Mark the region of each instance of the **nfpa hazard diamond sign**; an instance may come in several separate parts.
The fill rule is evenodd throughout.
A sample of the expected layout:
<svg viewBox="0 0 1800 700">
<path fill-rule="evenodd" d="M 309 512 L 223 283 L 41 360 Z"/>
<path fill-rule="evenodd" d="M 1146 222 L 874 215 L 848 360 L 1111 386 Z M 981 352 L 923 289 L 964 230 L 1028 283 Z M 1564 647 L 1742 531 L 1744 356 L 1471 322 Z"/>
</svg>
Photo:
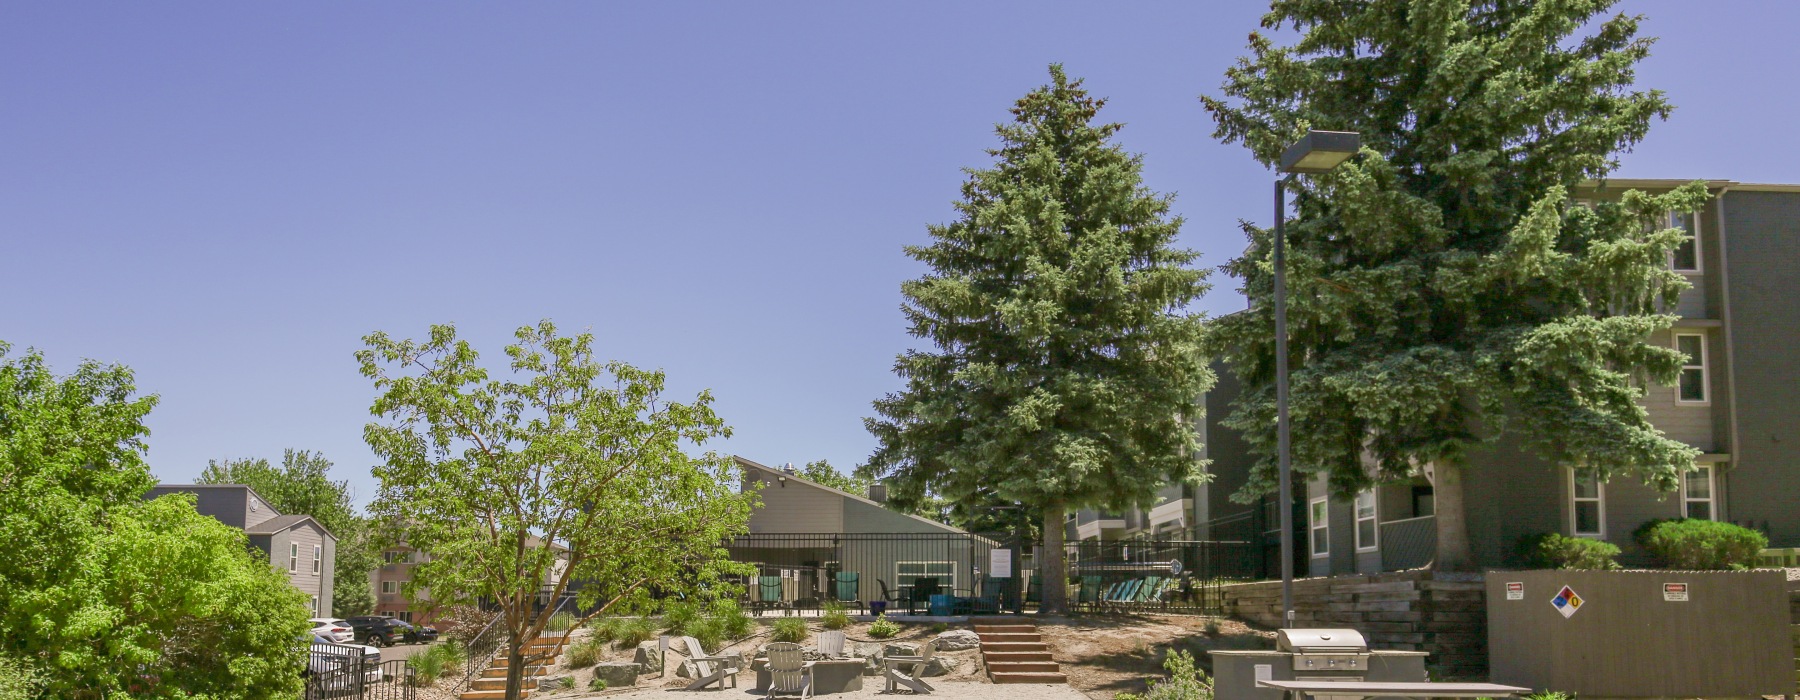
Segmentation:
<svg viewBox="0 0 1800 700">
<path fill-rule="evenodd" d="M 1575 614 L 1585 602 L 1570 586 L 1564 586 L 1551 601 L 1552 604 L 1565 619 Z"/>
</svg>

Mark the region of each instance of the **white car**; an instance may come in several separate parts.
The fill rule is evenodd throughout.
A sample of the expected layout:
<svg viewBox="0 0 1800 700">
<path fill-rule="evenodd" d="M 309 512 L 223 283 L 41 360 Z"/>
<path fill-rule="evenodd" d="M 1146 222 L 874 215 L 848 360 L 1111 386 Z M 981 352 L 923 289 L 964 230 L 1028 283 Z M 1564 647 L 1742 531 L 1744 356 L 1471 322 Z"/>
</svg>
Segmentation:
<svg viewBox="0 0 1800 700">
<path fill-rule="evenodd" d="M 311 643 L 306 673 L 315 678 L 307 684 L 314 689 L 329 691 L 355 690 L 363 686 L 377 684 L 383 681 L 381 650 L 371 646 L 351 644 L 339 644 L 321 636 L 313 636 Z M 362 678 L 359 683 L 354 673 L 346 674 L 345 670 L 360 670 Z"/>
<path fill-rule="evenodd" d="M 348 622 L 342 619 L 332 618 L 313 618 L 309 620 L 313 625 L 312 634 L 334 643 L 349 644 L 354 640 L 354 630 Z"/>
</svg>

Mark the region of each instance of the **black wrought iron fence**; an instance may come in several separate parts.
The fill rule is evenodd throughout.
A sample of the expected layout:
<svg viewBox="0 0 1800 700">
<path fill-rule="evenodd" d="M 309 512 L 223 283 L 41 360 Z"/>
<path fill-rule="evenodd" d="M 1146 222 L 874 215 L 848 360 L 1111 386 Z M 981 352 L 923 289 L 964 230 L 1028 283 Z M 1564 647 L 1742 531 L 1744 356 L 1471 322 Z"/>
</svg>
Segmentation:
<svg viewBox="0 0 1800 700">
<path fill-rule="evenodd" d="M 309 647 L 303 697 L 308 700 L 413 700 L 416 690 L 413 673 L 404 660 L 382 661 L 379 651 L 366 647 L 315 642 Z"/>
</svg>

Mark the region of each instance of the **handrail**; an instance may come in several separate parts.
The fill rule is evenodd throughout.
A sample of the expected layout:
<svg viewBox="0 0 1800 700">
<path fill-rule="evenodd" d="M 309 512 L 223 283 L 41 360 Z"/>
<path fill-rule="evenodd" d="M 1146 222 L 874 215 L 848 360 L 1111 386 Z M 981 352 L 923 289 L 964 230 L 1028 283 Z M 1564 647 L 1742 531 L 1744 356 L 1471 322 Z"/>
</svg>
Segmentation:
<svg viewBox="0 0 1800 700">
<path fill-rule="evenodd" d="M 1397 524 L 1426 519 L 1434 518 L 1436 515 L 1427 515 L 1423 516 L 1417 516 L 1410 518 L 1382 521 L 1378 521 L 1380 525 Z"/>
<path fill-rule="evenodd" d="M 494 633 L 504 615 L 497 615 L 468 642 L 465 649 L 468 655 L 465 665 L 465 675 L 451 690 L 454 695 L 471 686 L 472 680 L 489 667 L 495 656 L 504 645 L 498 643 L 497 639 L 489 639 L 490 634 Z M 478 652 L 481 647 L 492 642 L 492 647 L 484 652 Z M 477 653 L 481 654 L 480 660 L 476 658 Z"/>
</svg>

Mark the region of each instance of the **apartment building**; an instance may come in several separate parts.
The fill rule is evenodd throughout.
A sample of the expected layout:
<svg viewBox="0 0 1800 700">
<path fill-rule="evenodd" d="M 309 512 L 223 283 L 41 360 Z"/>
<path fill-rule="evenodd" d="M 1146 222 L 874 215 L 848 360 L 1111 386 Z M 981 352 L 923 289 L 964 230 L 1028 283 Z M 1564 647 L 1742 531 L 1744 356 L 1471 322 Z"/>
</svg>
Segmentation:
<svg viewBox="0 0 1800 700">
<path fill-rule="evenodd" d="M 1700 213 L 1673 216 L 1668 225 L 1688 231 L 1690 240 L 1674 253 L 1669 264 L 1692 284 L 1671 310 L 1680 320 L 1649 340 L 1680 351 L 1688 357 L 1675 386 L 1648 386 L 1643 401 L 1654 426 L 1702 452 L 1679 492 L 1663 494 L 1625 475 L 1601 483 L 1590 472 L 1554 467 L 1508 440 L 1472 454 L 1465 485 L 1469 534 L 1475 559 L 1483 566 L 1518 566 L 1515 545 L 1524 536 L 1546 532 L 1601 539 L 1622 547 L 1627 564 L 1644 560 L 1631 535 L 1644 522 L 1660 518 L 1708 518 L 1738 523 L 1767 533 L 1774 547 L 1800 547 L 1800 457 L 1786 442 L 1800 439 L 1800 304 L 1793 297 L 1800 289 L 1800 185 L 1747 184 L 1721 180 L 1706 183 L 1715 197 Z M 1432 487 L 1428 471 L 1405 482 L 1384 484 L 1348 499 L 1330 495 L 1321 479 L 1295 486 L 1297 570 L 1315 576 L 1412 568 L 1429 562 L 1436 542 Z M 1218 366 L 1220 382 L 1207 397 L 1206 445 L 1213 481 L 1200 486 L 1169 486 L 1155 509 L 1111 515 L 1083 511 L 1070 518 L 1071 538 L 1155 537 L 1214 538 L 1223 524 L 1254 521 L 1269 545 L 1277 507 L 1269 497 L 1248 507 L 1228 500 L 1244 482 L 1252 459 L 1242 441 L 1218 424 L 1238 390 L 1229 368 Z M 1583 187 L 1576 197 L 1593 200 L 1616 198 L 1625 190 L 1668 191 L 1688 180 L 1614 180 Z"/>
<path fill-rule="evenodd" d="M 418 624 L 431 624 L 439 613 L 428 589 L 416 591 L 409 597 L 404 590 L 405 584 L 413 581 L 416 567 L 431 560 L 428 553 L 402 543 L 383 550 L 381 566 L 370 572 L 370 585 L 376 593 L 376 614 L 393 617 Z M 566 561 L 560 561 L 546 577 L 545 588 L 553 587 L 566 567 Z M 533 548 L 545 546 L 544 540 L 534 536 L 528 539 L 527 546 Z M 555 543 L 550 543 L 557 552 L 567 553 L 567 546 Z"/>
<path fill-rule="evenodd" d="M 336 538 L 308 514 L 281 514 L 249 486 L 233 484 L 159 484 L 146 494 L 146 500 L 174 493 L 187 493 L 196 496 L 196 511 L 246 532 L 250 543 L 277 569 L 286 573 L 291 583 L 308 596 L 308 608 L 314 617 L 331 615 Z"/>
</svg>

